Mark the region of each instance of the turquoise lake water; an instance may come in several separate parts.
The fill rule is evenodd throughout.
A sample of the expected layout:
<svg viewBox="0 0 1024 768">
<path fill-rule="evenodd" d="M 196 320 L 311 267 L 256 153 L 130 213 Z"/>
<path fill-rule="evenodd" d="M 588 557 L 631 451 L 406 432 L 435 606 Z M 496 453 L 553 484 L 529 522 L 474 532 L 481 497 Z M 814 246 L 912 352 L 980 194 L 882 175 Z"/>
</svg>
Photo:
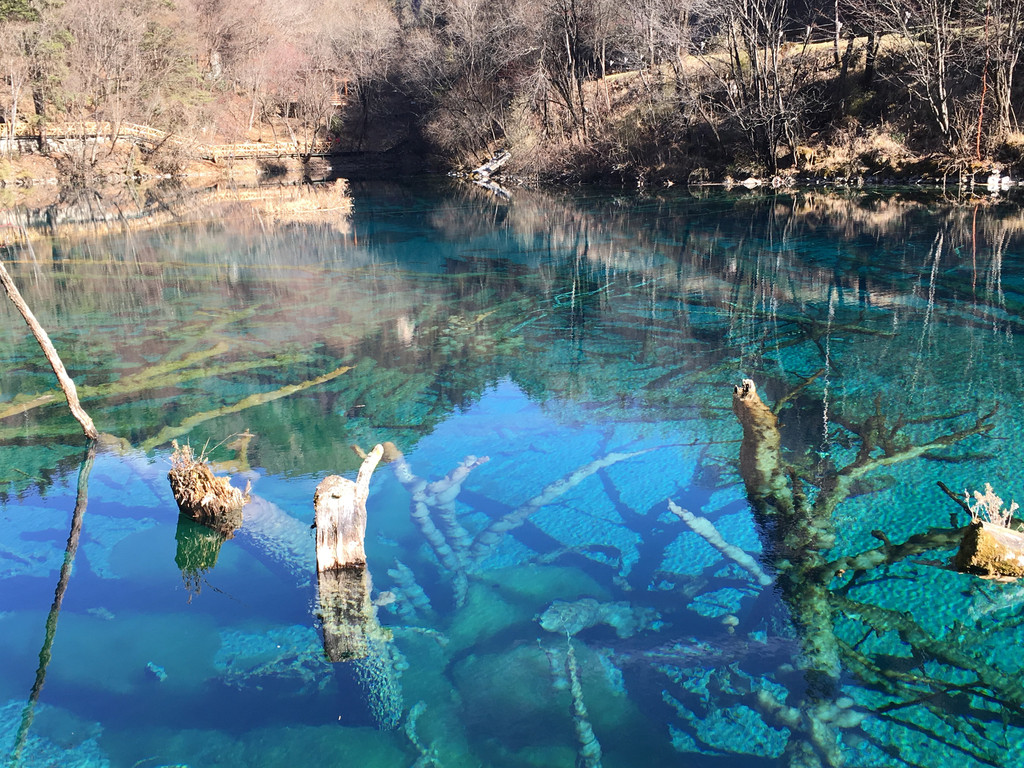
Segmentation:
<svg viewBox="0 0 1024 768">
<path fill-rule="evenodd" d="M 3 250 L 5 263 L 62 355 L 104 440 L 90 449 L 53 389 L 53 375 L 13 305 L 0 304 L 0 757 L 9 766 L 392 766 L 967 767 L 1024 765 L 1024 587 L 958 573 L 949 566 L 966 513 L 936 485 L 1021 499 L 1024 455 L 1024 214 L 1015 200 L 955 200 L 893 192 L 861 195 L 661 192 L 647 195 L 514 193 L 508 201 L 474 188 L 427 181 L 419 185 L 352 184 L 352 206 L 306 216 L 290 196 L 147 197 L 119 215 L 141 225 L 67 223 Z M 329 473 L 355 478 L 362 451 L 389 440 L 403 457 L 374 471 L 368 504 L 368 584 L 355 582 L 351 626 L 364 637 L 355 659 L 330 661 L 323 643 L 334 627 L 316 576 L 312 492 Z M 241 527 L 228 539 L 179 516 L 167 479 L 172 438 L 205 451 L 237 485 L 253 484 Z M 779 414 L 786 484 L 798 514 L 777 510 L 744 469 L 732 388 L 748 378 Z"/>
</svg>

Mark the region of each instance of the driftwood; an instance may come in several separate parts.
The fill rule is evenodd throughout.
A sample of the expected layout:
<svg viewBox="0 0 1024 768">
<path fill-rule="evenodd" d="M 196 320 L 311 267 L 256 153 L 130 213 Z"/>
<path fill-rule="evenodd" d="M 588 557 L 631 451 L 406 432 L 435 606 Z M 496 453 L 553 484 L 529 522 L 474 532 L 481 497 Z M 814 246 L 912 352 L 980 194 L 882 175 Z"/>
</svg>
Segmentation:
<svg viewBox="0 0 1024 768">
<path fill-rule="evenodd" d="M 368 497 L 370 478 L 383 453 L 383 446 L 379 444 L 364 459 L 355 482 L 336 475 L 327 476 L 317 487 L 314 496 L 316 539 L 316 559 L 318 572 L 340 568 L 366 565 L 364 542 L 366 527 L 366 501 Z"/>
<path fill-rule="evenodd" d="M 99 434 L 91 418 L 80 405 L 75 384 L 67 372 L 47 333 L 40 324 L 24 300 L 2 261 L 0 261 L 0 280 L 3 284 L 8 296 L 21 313 L 43 351 L 55 374 L 67 400 L 71 413 L 80 424 L 86 437 L 93 440 L 97 439 Z"/>
<path fill-rule="evenodd" d="M 498 170 L 511 159 L 511 154 L 507 151 L 503 150 L 471 172 L 472 176 L 483 179 L 488 179 L 494 172 Z"/>
</svg>

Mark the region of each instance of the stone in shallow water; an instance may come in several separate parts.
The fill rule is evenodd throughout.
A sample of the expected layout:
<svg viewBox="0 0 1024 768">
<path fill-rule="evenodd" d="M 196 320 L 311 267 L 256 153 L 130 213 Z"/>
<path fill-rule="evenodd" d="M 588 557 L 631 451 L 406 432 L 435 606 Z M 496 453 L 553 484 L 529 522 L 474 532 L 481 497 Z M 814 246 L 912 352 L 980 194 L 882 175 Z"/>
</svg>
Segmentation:
<svg viewBox="0 0 1024 768">
<path fill-rule="evenodd" d="M 214 664 L 224 683 L 239 688 L 260 684 L 260 679 L 269 677 L 297 679 L 305 685 L 321 685 L 331 677 L 331 667 L 324 655 L 318 634 L 313 628 L 295 625 L 289 627 L 275 628 L 259 633 L 250 633 L 238 631 L 225 631 L 221 633 L 221 646 L 214 659 Z"/>
<path fill-rule="evenodd" d="M 528 564 L 489 571 L 471 582 L 466 603 L 455 615 L 448 633 L 451 641 L 449 651 L 453 656 L 461 649 L 477 645 L 518 625 L 522 628 L 521 633 L 531 637 L 536 631 L 535 618 L 549 603 L 553 596 L 571 600 L 587 594 L 602 594 L 603 590 L 594 580 L 577 569 L 554 566 Z"/>
<path fill-rule="evenodd" d="M 634 608 L 627 602 L 602 603 L 592 598 L 585 598 L 574 602 L 554 601 L 540 617 L 540 624 L 547 631 L 574 635 L 585 629 L 603 624 L 612 627 L 620 638 L 627 638 L 647 629 L 656 629 L 660 616 L 655 610 L 644 608 Z"/>
</svg>

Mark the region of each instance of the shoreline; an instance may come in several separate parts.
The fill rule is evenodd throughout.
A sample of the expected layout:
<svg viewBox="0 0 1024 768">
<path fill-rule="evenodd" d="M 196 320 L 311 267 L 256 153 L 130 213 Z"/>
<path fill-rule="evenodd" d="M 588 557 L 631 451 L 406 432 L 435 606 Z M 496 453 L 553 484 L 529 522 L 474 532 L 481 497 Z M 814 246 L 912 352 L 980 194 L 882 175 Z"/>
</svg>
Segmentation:
<svg viewBox="0 0 1024 768">
<path fill-rule="evenodd" d="M 410 173 L 391 173 L 403 160 L 392 157 L 386 170 L 381 164 L 378 174 L 373 172 L 374 161 L 380 161 L 381 152 L 349 153 L 307 159 L 288 157 L 235 159 L 218 164 L 196 160 L 177 173 L 157 171 L 136 159 L 131 174 L 124 171 L 125 152 L 119 152 L 96 164 L 87 175 L 66 172 L 67 156 L 29 153 L 0 157 L 0 209 L 20 208 L 36 210 L 60 205 L 69 191 L 93 193 L 116 198 L 127 189 L 148 188 L 168 184 L 180 193 L 200 193 L 225 184 L 238 189 L 292 187 L 342 180 L 401 180 L 429 174 L 469 183 L 484 181 L 480 186 L 498 197 L 514 197 L 517 189 L 540 190 L 603 188 L 645 192 L 674 189 L 791 193 L 810 190 L 829 190 L 837 193 L 916 189 L 930 193 L 953 192 L 978 199 L 1005 199 L 1006 194 L 1024 185 L 1024 181 L 990 171 L 938 178 L 926 175 L 833 177 L 806 172 L 768 178 L 747 177 L 739 180 L 726 175 L 718 180 L 673 181 L 669 176 L 650 183 L 624 184 L 620 173 L 585 182 L 547 182 L 499 173 L 479 180 L 470 173 L 416 170 Z M 333 161 L 347 160 L 350 167 L 360 163 L 350 155 L 361 155 L 364 162 L 360 173 L 348 174 Z M 690 177 L 702 175 L 691 171 Z"/>
</svg>

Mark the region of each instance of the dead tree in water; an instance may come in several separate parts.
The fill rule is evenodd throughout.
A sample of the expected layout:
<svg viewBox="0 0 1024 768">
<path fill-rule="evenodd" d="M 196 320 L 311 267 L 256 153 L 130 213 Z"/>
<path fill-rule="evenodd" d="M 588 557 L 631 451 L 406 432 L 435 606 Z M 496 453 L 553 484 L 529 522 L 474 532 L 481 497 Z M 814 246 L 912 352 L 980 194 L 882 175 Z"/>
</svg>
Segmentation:
<svg viewBox="0 0 1024 768">
<path fill-rule="evenodd" d="M 383 633 L 375 618 L 375 611 L 370 598 L 371 580 L 367 569 L 364 543 L 367 519 L 366 501 L 368 497 L 370 479 L 385 449 L 379 443 L 364 459 L 355 482 L 336 475 L 325 478 L 318 486 L 314 495 L 319 602 L 324 631 L 324 649 L 332 662 L 364 658 L 371 654 L 371 642 Z"/>
<path fill-rule="evenodd" d="M 330 662 L 341 662 L 366 658 L 376 651 L 372 647 L 374 642 L 387 639 L 387 632 L 376 621 L 376 610 L 371 600 L 372 579 L 369 570 L 365 566 L 326 570 L 318 573 L 319 610 L 324 632 L 324 650 Z"/>
<path fill-rule="evenodd" d="M 773 410 L 760 399 L 753 381 L 748 379 L 734 388 L 732 407 L 744 433 L 740 451 L 740 470 L 750 502 L 758 516 L 765 540 L 764 549 L 777 576 L 778 587 L 801 637 L 801 666 L 809 684 L 807 698 L 793 715 L 804 738 L 790 740 L 786 750 L 790 765 L 838 767 L 842 761 L 836 747 L 836 728 L 829 716 L 838 695 L 841 661 L 848 651 L 835 635 L 834 615 L 839 598 L 832 586 L 833 577 L 848 571 L 859 572 L 894 562 L 955 540 L 960 530 L 934 530 L 913 537 L 901 545 L 893 545 L 879 532 L 883 547 L 828 563 L 824 557 L 835 541 L 833 511 L 854 491 L 854 483 L 876 469 L 913 459 L 992 430 L 991 413 L 982 416 L 963 429 L 951 431 L 917 445 L 900 435 L 908 421 L 902 417 L 889 424 L 877 399 L 872 413 L 861 423 L 846 427 L 861 444 L 856 457 L 840 470 L 825 464 L 826 471 L 813 482 L 785 459 L 777 412 L 792 396 L 783 397 Z M 844 599 L 842 606 L 847 616 L 856 616 L 870 625 L 883 621 L 869 607 Z M 986 680 L 998 679 L 986 674 Z"/>
<path fill-rule="evenodd" d="M 64 393 L 73 416 L 79 421 L 87 438 L 94 440 L 98 438 L 99 434 L 92 420 L 79 403 L 74 382 L 68 374 L 48 335 L 36 318 L 24 300 L 2 261 L 0 261 L 0 279 L 8 296 L 21 313 L 43 351 L 55 374 Z"/>
<path fill-rule="evenodd" d="M 242 509 L 249 500 L 249 483 L 244 491 L 231 485 L 229 478 L 215 476 L 204 454 L 196 457 L 190 445 L 179 446 L 174 440 L 174 452 L 171 457 L 172 466 L 168 474 L 172 492 L 181 512 L 196 521 L 223 534 L 228 539 L 242 525 Z"/>
<path fill-rule="evenodd" d="M 364 544 L 367 514 L 366 509 L 370 479 L 383 453 L 383 446 L 378 444 L 364 459 L 355 482 L 336 475 L 327 476 L 317 487 L 314 496 L 318 572 L 334 569 L 365 565 L 366 559 Z"/>
</svg>

